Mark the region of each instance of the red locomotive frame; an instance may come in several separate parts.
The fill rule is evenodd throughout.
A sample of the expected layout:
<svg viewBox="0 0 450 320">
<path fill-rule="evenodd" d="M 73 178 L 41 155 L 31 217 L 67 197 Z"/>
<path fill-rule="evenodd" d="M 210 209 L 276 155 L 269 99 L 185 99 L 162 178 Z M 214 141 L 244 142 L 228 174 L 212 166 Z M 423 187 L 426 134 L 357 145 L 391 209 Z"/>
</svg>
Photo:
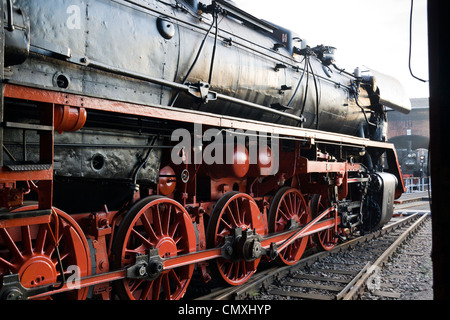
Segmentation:
<svg viewBox="0 0 450 320">
<path fill-rule="evenodd" d="M 230 183 L 224 183 L 220 195 L 215 195 L 211 201 L 197 202 L 195 188 L 187 182 L 181 197 L 161 196 L 158 191 L 143 198 L 136 197 L 132 206 L 122 211 L 109 211 L 106 207 L 100 212 L 81 214 L 71 216 L 52 206 L 53 186 L 53 136 L 55 131 L 76 130 L 81 128 L 86 118 L 86 111 L 97 110 L 120 114 L 137 115 L 154 119 L 175 120 L 191 123 L 201 123 L 206 127 L 241 129 L 278 134 L 282 138 L 303 139 L 310 147 L 320 143 L 385 151 L 390 173 L 396 176 L 399 182 L 395 193 L 398 198 L 405 189 L 393 145 L 361 138 L 307 129 L 289 127 L 159 106 L 146 106 L 8 84 L 4 84 L 4 98 L 36 102 L 41 108 L 41 123 L 33 128 L 41 131 L 40 140 L 41 167 L 33 166 L 15 171 L 4 167 L 0 169 L 0 207 L 11 208 L 23 205 L 24 194 L 31 189 L 38 190 L 38 204 L 16 208 L 17 215 L 0 214 L 0 241 L 11 252 L 9 261 L 0 257 L 0 271 L 9 270 L 10 275 L 4 275 L 1 291 L 1 299 L 62 297 L 68 299 L 86 299 L 91 286 L 93 294 L 109 300 L 113 294 L 126 299 L 179 299 L 186 293 L 195 265 L 199 268 L 204 281 L 210 281 L 209 267 L 229 284 L 236 285 L 244 283 L 254 274 L 261 259 L 276 259 L 285 264 L 294 264 L 299 260 L 306 247 L 312 243 L 328 251 L 337 243 L 342 218 L 336 203 L 329 203 L 329 188 L 335 190 L 334 199 L 341 200 L 347 197 L 350 185 L 365 182 L 366 178 L 359 176 L 360 164 L 349 161 L 329 161 L 325 156 L 314 161 L 301 157 L 300 144 L 296 142 L 295 151 L 283 153 L 280 157 L 280 174 L 269 178 L 264 185 L 269 190 L 291 178 L 290 184 L 280 188 L 274 196 L 265 196 L 264 190 L 253 190 L 248 186 L 238 184 L 238 190 L 229 187 Z M 326 176 L 330 179 L 324 184 L 310 178 L 314 175 Z M 17 182 L 27 182 L 28 190 L 17 188 Z M 77 266 L 75 279 L 66 266 Z M 216 225 L 215 232 L 207 232 L 207 223 Z M 161 180 L 162 187 L 167 187 L 167 180 Z M 38 188 L 33 181 L 39 181 Z M 21 124 L 5 123 L 12 126 Z"/>
</svg>

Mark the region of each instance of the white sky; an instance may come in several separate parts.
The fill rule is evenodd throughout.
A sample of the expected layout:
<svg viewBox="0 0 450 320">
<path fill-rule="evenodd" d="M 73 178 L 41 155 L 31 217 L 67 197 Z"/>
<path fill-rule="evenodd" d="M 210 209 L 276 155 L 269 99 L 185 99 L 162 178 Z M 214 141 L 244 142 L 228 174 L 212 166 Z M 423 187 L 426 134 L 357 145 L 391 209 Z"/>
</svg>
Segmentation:
<svg viewBox="0 0 450 320">
<path fill-rule="evenodd" d="M 429 83 L 423 83 L 413 78 L 410 74 L 408 66 L 409 46 L 409 32 L 410 0 L 258 0 L 233 0 L 240 8 L 259 18 L 266 20 L 291 30 L 307 41 L 311 47 L 322 44 L 337 47 L 336 64 L 350 72 L 359 66 L 363 71 L 365 66 L 398 79 L 403 85 L 410 98 L 421 98 L 429 96 Z M 412 46 L 412 61 L 411 65 L 414 75 L 428 81 L 427 4 L 427 0 L 414 0 L 414 6 Z"/>
</svg>

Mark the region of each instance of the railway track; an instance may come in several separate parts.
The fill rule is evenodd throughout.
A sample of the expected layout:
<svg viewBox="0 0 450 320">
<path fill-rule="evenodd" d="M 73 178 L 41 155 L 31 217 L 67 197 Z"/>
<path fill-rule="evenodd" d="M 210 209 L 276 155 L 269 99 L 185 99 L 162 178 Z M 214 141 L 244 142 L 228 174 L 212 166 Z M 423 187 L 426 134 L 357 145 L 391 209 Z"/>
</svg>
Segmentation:
<svg viewBox="0 0 450 320">
<path fill-rule="evenodd" d="M 417 213 L 411 216 L 395 218 L 380 231 L 358 237 L 336 247 L 331 251 L 311 253 L 293 266 L 273 267 L 262 271 L 257 274 L 245 284 L 237 287 L 219 289 L 209 294 L 197 298 L 196 300 L 269 300 L 292 299 L 325 300 L 346 300 L 355 299 L 372 286 L 376 286 L 380 278 L 376 276 L 385 262 L 395 253 L 397 249 L 408 237 L 413 232 L 425 221 L 427 215 Z"/>
</svg>

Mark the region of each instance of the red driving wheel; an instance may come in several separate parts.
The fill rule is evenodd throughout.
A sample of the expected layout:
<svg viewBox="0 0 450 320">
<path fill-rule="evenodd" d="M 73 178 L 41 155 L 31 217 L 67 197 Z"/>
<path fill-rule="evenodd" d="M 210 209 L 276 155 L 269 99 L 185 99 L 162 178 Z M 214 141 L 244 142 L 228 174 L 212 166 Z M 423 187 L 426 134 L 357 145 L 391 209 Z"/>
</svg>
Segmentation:
<svg viewBox="0 0 450 320">
<path fill-rule="evenodd" d="M 294 188 L 288 187 L 284 187 L 277 192 L 272 201 L 269 211 L 269 232 L 273 233 L 285 231 L 293 227 L 297 228 L 304 226 L 311 221 L 311 217 L 307 207 L 306 201 L 300 191 Z M 285 249 L 279 253 L 277 260 L 282 263 L 288 265 L 292 265 L 299 261 L 305 250 L 308 242 L 308 237 L 304 237 L 296 240 Z"/>
<path fill-rule="evenodd" d="M 328 251 L 334 248 L 337 244 L 339 239 L 338 234 L 334 228 L 335 227 L 320 231 L 316 233 L 312 236 L 314 242 L 318 245 L 320 249 Z M 328 209 L 329 205 L 329 201 L 324 197 L 317 194 L 312 197 L 311 202 L 311 211 L 313 218 L 318 216 L 321 213 Z M 322 220 L 328 219 L 334 217 L 334 213 L 332 212 L 325 216 Z"/>
<path fill-rule="evenodd" d="M 224 195 L 216 204 L 211 215 L 207 230 L 207 247 L 212 248 L 221 247 L 225 242 L 225 236 L 233 236 L 235 228 L 240 228 L 244 231 L 248 229 L 254 230 L 262 236 L 265 232 L 263 219 L 260 211 L 255 201 L 249 195 L 232 191 Z M 230 260 L 223 258 L 219 258 L 210 263 L 212 272 L 219 276 L 224 282 L 230 285 L 239 285 L 245 283 L 256 271 L 260 258 L 253 261 L 237 260 Z"/>
<path fill-rule="evenodd" d="M 139 201 L 127 212 L 122 221 L 115 236 L 112 252 L 115 256 L 114 268 L 125 268 L 134 264 L 138 255 L 148 254 L 150 249 L 158 249 L 161 259 L 189 253 L 196 250 L 196 236 L 193 224 L 189 215 L 182 205 L 174 200 L 160 196 L 150 196 Z M 194 264 L 173 269 L 163 270 L 159 277 L 153 280 L 141 279 L 123 279 L 115 282 L 116 293 L 120 299 L 135 300 L 178 300 L 185 294 L 194 270 Z"/>
<path fill-rule="evenodd" d="M 64 274 L 65 281 L 77 285 L 70 277 L 83 277 L 90 275 L 91 269 L 91 261 L 87 241 L 82 230 L 74 219 L 59 209 L 53 208 L 52 222 L 48 223 L 32 224 L 33 219 L 23 223 L 18 222 L 14 227 L 0 228 L 0 287 L 4 275 L 13 274 L 18 274 L 23 288 L 35 288 L 47 285 L 58 285 L 62 282 L 61 269 Z M 82 300 L 86 298 L 89 288 L 78 289 L 74 286 L 74 290 L 68 291 L 58 294 L 46 296 L 45 299 Z M 13 210 L 12 212 L 30 211 L 38 209 L 37 205 L 32 205 Z"/>
</svg>

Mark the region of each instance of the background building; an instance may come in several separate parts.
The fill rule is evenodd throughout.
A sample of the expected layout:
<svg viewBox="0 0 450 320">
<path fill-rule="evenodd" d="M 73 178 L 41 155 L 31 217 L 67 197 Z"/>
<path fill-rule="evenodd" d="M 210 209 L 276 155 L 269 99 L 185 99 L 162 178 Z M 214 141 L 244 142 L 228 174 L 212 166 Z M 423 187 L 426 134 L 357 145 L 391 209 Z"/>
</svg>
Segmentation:
<svg viewBox="0 0 450 320">
<path fill-rule="evenodd" d="M 429 110 L 429 98 L 417 98 L 411 99 L 412 109 L 409 114 L 405 114 L 395 111 L 388 111 L 388 141 L 395 145 L 402 171 L 405 176 L 412 176 L 417 177 L 428 176 L 428 154 L 430 139 Z"/>
</svg>

